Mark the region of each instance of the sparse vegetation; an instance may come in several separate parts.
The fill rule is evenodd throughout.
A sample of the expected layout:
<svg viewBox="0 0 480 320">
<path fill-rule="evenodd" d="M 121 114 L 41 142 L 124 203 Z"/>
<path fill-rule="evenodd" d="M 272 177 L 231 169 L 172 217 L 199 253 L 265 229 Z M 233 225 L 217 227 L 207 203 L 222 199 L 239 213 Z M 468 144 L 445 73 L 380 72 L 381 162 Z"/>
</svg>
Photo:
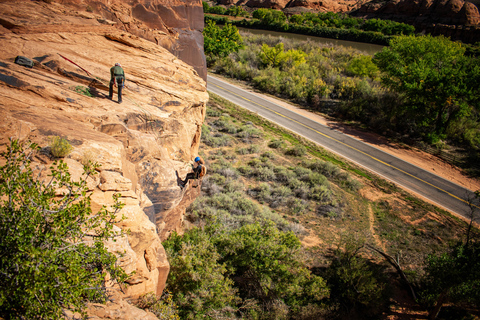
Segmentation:
<svg viewBox="0 0 480 320">
<path fill-rule="evenodd" d="M 74 91 L 80 94 L 90 97 L 94 97 L 94 96 L 91 92 L 89 87 L 81 86 L 79 85 L 74 88 Z"/>
<path fill-rule="evenodd" d="M 207 298 L 210 308 L 193 311 L 186 306 L 186 312 L 196 312 L 205 316 L 238 317 L 245 319 L 291 318 L 300 319 L 320 318 L 339 319 L 351 314 L 372 318 L 388 311 L 391 290 L 396 290 L 389 266 L 365 248 L 365 244 L 377 245 L 379 240 L 390 255 L 397 256 L 410 280 L 417 283 L 423 273 L 423 264 L 428 253 L 447 251 L 449 243 L 462 237 L 466 224 L 372 176 L 358 168 L 343 162 L 327 152 L 247 111 L 241 109 L 211 94 L 206 120 L 202 139 L 209 140 L 204 133 L 215 136 L 221 133 L 230 138 L 229 146 L 201 146 L 210 171 L 201 184 L 202 194 L 187 211 L 187 219 L 197 227 L 186 239 L 175 235 L 176 246 L 182 245 L 189 250 L 197 250 L 191 238 L 194 233 L 196 239 L 209 239 L 209 243 L 203 243 L 198 247 L 206 248 L 216 256 L 216 261 L 202 262 L 203 253 L 194 261 L 194 253 L 182 255 L 183 259 L 187 259 L 210 266 L 210 270 L 219 270 L 214 280 L 210 280 L 208 285 L 229 284 L 225 288 L 235 299 L 227 300 L 219 293 L 216 307 Z M 298 292 L 293 297 L 280 291 L 290 289 L 279 287 L 272 277 L 269 288 L 277 289 L 274 300 L 259 294 L 260 284 L 250 278 L 249 286 L 242 280 L 245 274 L 230 270 L 247 270 L 239 260 L 244 252 L 263 252 L 264 249 L 252 250 L 242 247 L 242 253 L 234 249 L 246 240 L 254 248 L 266 248 L 268 240 L 263 244 L 239 236 L 240 230 L 254 230 L 259 223 L 264 231 L 267 222 L 273 234 L 291 231 L 298 240 L 307 243 L 315 238 L 316 244 L 303 252 L 300 260 L 311 274 L 327 281 L 323 290 L 330 290 L 329 297 L 324 293 L 317 298 Z M 374 202 L 366 201 L 357 191 L 366 189 L 375 192 L 385 192 L 386 197 Z M 188 291 L 186 283 L 182 288 L 178 287 L 172 295 L 200 299 L 202 291 Z M 246 142 L 238 134 L 246 124 L 260 133 Z M 287 156 L 284 151 L 303 144 L 307 153 L 299 157 Z M 268 265 L 269 261 L 259 260 L 250 264 L 262 263 Z M 204 288 L 207 284 L 199 283 L 195 288 Z M 262 236 L 254 232 L 248 234 L 257 238 Z M 227 255 L 225 248 L 233 251 Z M 219 239 L 228 245 L 220 245 Z M 189 275 L 200 275 L 195 271 Z M 429 218 L 434 211 L 435 218 Z M 177 255 L 174 249 L 170 254 Z"/>
<path fill-rule="evenodd" d="M 53 157 L 58 158 L 63 158 L 67 156 L 73 149 L 73 147 L 67 139 L 57 136 L 55 136 L 51 138 L 50 143 L 50 150 Z"/>
</svg>

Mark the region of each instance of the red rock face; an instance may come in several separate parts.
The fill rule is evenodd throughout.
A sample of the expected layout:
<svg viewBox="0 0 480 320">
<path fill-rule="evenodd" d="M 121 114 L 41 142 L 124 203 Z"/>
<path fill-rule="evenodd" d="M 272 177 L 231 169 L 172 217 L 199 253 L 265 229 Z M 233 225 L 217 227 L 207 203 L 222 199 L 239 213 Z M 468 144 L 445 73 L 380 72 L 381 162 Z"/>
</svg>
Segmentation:
<svg viewBox="0 0 480 320">
<path fill-rule="evenodd" d="M 459 40 L 470 43 L 480 40 L 480 14 L 476 5 L 470 2 L 465 2 L 462 0 L 393 0 L 395 1 L 377 2 L 369 2 L 361 6 L 353 15 L 368 18 L 375 18 L 388 19 L 408 23 L 414 25 L 418 31 L 422 31 L 438 35 L 442 34 L 451 37 L 452 40 Z"/>
<path fill-rule="evenodd" d="M 204 26 L 203 13 L 203 8 L 201 0 L 156 0 L 152 1 L 140 0 L 58 0 L 54 2 L 77 7 L 101 15 L 106 19 L 115 23 L 115 27 L 156 43 L 165 48 L 182 60 L 193 66 L 199 75 L 206 81 L 206 63 L 203 51 L 203 40 L 202 31 Z"/>
</svg>

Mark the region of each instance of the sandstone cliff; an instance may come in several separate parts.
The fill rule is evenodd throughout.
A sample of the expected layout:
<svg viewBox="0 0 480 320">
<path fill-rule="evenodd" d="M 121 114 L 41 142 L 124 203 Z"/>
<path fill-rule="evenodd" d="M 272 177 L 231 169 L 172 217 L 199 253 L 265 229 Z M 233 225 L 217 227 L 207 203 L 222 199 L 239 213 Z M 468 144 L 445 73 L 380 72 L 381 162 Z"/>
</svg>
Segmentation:
<svg viewBox="0 0 480 320">
<path fill-rule="evenodd" d="M 118 261 L 127 272 L 136 271 L 124 293 L 106 306 L 93 305 L 89 313 L 97 319 L 154 319 L 153 314 L 148 314 L 129 305 L 123 298 L 134 298 L 148 292 L 162 293 L 169 267 L 161 241 L 173 230 L 181 231 L 182 215 L 186 207 L 195 197 L 196 189 L 181 190 L 178 186 L 176 172 L 183 178 L 189 169 L 189 163 L 197 154 L 208 95 L 205 82 L 193 68 L 156 43 L 119 29 L 113 21 L 99 14 L 70 6 L 73 1 L 44 2 L 32 1 L 1 1 L 0 6 L 0 42 L 2 46 L 0 53 L 0 148 L 4 148 L 10 137 L 33 141 L 47 149 L 50 136 L 60 136 L 69 140 L 75 148 L 65 160 L 74 177 L 79 177 L 82 170 L 82 163 L 88 159 L 101 164 L 99 177 L 89 182 L 94 210 L 112 204 L 112 193 L 122 193 L 121 201 L 126 204 L 120 213 L 127 218 L 116 227 L 131 231 L 125 238 L 109 245 L 110 250 L 127 253 Z M 122 105 L 108 99 L 109 68 L 116 62 L 120 62 L 125 70 L 127 81 Z M 35 67 L 31 69 L 15 64 L 14 60 L 19 54 L 35 60 Z M 48 167 L 53 160 L 46 153 L 38 155 L 34 165 Z M 127 2 L 107 1 L 121 8 Z M 89 87 L 90 96 L 80 93 Z M 75 62 L 77 66 L 63 59 L 61 55 Z M 106 10 L 97 0 L 97 5 Z"/>
<path fill-rule="evenodd" d="M 353 15 L 368 18 L 375 18 L 388 19 L 407 23 L 415 26 L 418 32 L 423 32 L 435 35 L 444 35 L 449 37 L 453 40 L 460 40 L 467 43 L 474 43 L 479 41 L 480 37 L 480 14 L 477 6 L 469 1 L 457 0 L 393 0 L 389 1 L 371 1 L 361 6 Z"/>
</svg>

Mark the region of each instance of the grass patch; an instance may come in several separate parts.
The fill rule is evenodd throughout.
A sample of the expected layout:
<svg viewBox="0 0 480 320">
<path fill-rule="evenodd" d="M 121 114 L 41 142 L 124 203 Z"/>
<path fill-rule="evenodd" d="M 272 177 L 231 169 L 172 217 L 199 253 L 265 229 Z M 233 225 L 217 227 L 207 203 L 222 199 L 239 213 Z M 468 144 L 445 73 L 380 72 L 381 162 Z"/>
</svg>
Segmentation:
<svg viewBox="0 0 480 320">
<path fill-rule="evenodd" d="M 90 97 L 94 97 L 94 96 L 91 92 L 89 87 L 81 86 L 80 85 L 75 87 L 74 86 L 74 91 L 80 94 Z"/>
</svg>

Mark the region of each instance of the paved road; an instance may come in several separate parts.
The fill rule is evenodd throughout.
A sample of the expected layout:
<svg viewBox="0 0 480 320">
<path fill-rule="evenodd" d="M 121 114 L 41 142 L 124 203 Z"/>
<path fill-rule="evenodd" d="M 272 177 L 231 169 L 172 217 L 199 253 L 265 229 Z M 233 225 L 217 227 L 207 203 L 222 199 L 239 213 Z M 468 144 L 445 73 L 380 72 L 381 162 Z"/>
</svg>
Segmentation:
<svg viewBox="0 0 480 320">
<path fill-rule="evenodd" d="M 208 75 L 207 86 L 209 91 L 222 97 L 265 118 L 313 141 L 325 148 L 367 169 L 398 185 L 424 197 L 435 203 L 439 206 L 454 213 L 465 216 L 469 211 L 467 204 L 463 199 L 467 199 L 467 196 L 473 197 L 473 192 L 438 176 L 417 167 L 378 149 L 312 120 L 263 98 L 259 95 L 253 94 L 214 77 Z"/>
</svg>

